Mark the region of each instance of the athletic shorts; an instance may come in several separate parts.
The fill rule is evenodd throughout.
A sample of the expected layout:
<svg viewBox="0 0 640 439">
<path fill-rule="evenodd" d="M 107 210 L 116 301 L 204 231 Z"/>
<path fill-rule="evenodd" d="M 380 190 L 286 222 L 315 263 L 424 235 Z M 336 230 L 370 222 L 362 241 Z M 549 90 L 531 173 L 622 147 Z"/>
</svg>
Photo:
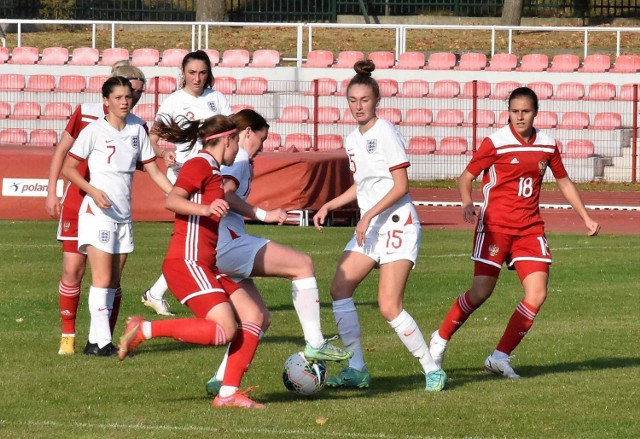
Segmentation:
<svg viewBox="0 0 640 439">
<path fill-rule="evenodd" d="M 207 266 L 191 260 L 172 258 L 164 260 L 162 270 L 169 288 L 177 300 L 189 307 L 196 317 L 203 318 L 216 305 L 229 301 L 229 296 L 241 287 L 225 275 Z"/>
<path fill-rule="evenodd" d="M 87 254 L 86 247 L 90 245 L 104 252 L 112 254 L 122 254 L 134 252 L 134 242 L 132 226 L 131 222 L 123 223 L 116 223 L 90 213 L 84 213 L 79 216 L 78 225 L 78 251 L 83 254 Z"/>
<path fill-rule="evenodd" d="M 222 246 L 217 248 L 216 261 L 216 265 L 219 271 L 228 275 L 237 282 L 250 278 L 253 270 L 256 254 L 270 241 L 265 238 L 244 234 L 226 243 Z"/>
<path fill-rule="evenodd" d="M 59 222 L 57 232 L 57 240 L 61 241 L 63 245 L 63 252 L 72 253 L 80 253 L 78 250 L 78 209 L 71 209 L 67 208 L 62 205 L 61 208 Z"/>
<path fill-rule="evenodd" d="M 500 269 L 504 262 L 512 270 L 515 262 L 522 261 L 534 261 L 552 264 L 552 256 L 544 233 L 525 235 L 523 236 L 511 235 L 495 232 L 476 232 L 474 243 L 473 253 L 471 259 L 475 261 L 491 265 Z"/>
<path fill-rule="evenodd" d="M 375 230 L 369 228 L 366 233 L 364 246 L 358 246 L 355 235 L 347 244 L 344 251 L 351 251 L 363 254 L 374 260 L 378 266 L 387 263 L 403 260 L 410 260 L 415 266 L 419 250 L 421 239 L 421 229 L 418 224 L 412 223 L 401 225 L 393 223 L 393 226 L 385 224 L 382 228 Z"/>
</svg>

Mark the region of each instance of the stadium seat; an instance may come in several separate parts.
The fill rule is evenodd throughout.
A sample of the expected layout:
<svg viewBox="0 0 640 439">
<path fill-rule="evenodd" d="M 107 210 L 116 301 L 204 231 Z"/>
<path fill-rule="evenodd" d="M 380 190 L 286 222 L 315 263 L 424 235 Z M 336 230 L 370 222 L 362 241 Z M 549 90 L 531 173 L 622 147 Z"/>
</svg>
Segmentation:
<svg viewBox="0 0 640 439">
<path fill-rule="evenodd" d="M 430 54 L 428 60 L 427 64 L 423 69 L 430 70 L 450 70 L 454 68 L 456 64 L 456 54 L 449 52 L 435 52 Z"/>
<path fill-rule="evenodd" d="M 326 50 L 313 50 L 307 53 L 307 60 L 302 65 L 303 68 L 326 68 L 331 66 L 334 61 L 334 57 L 333 52 Z"/>
<path fill-rule="evenodd" d="M 232 113 L 236 113 L 242 110 L 246 109 L 253 110 L 255 111 L 255 107 L 253 105 L 247 104 L 233 104 L 235 105 L 231 105 L 231 107 Z"/>
<path fill-rule="evenodd" d="M 384 51 L 377 51 L 369 53 L 368 58 L 369 60 L 373 61 L 376 67 L 376 70 L 381 69 L 389 69 L 394 67 L 395 61 L 395 56 L 392 52 Z"/>
<path fill-rule="evenodd" d="M 132 64 L 139 67 L 149 66 L 155 66 L 159 63 L 160 59 L 160 54 L 158 50 L 153 48 L 140 48 L 134 50 L 132 54 L 131 61 Z"/>
<path fill-rule="evenodd" d="M 406 111 L 404 120 L 399 125 L 408 126 L 426 126 L 431 124 L 433 120 L 433 114 L 430 109 L 420 108 L 407 109 Z"/>
<path fill-rule="evenodd" d="M 599 130 L 610 130 L 622 128 L 622 118 L 619 113 L 611 112 L 601 112 L 603 113 L 598 113 L 594 116 L 593 123 L 589 127 L 590 129 Z"/>
<path fill-rule="evenodd" d="M 282 111 L 281 117 L 276 122 L 289 123 L 297 123 L 306 122 L 309 120 L 310 116 L 309 108 L 305 106 L 293 105 L 289 106 L 285 106 Z"/>
<path fill-rule="evenodd" d="M 59 79 L 58 84 L 55 90 L 56 92 L 60 92 L 77 93 L 83 92 L 86 87 L 86 81 L 84 76 L 76 75 L 62 75 Z"/>
<path fill-rule="evenodd" d="M 355 63 L 366 58 L 363 52 L 359 51 L 342 51 L 338 53 L 336 63 L 331 67 L 336 68 L 346 68 L 353 69 Z"/>
<path fill-rule="evenodd" d="M 547 70 L 549 63 L 548 56 L 545 54 L 527 54 L 522 57 L 519 67 L 515 70 L 525 72 L 541 72 Z"/>
<path fill-rule="evenodd" d="M 498 119 L 497 126 L 500 127 L 506 126 L 509 122 L 509 114 L 508 110 L 505 110 L 500 112 Z"/>
<path fill-rule="evenodd" d="M 0 47 L 0 64 L 2 64 L 8 62 L 10 58 L 10 53 L 8 48 L 4 47 Z"/>
<path fill-rule="evenodd" d="M 464 115 L 461 110 L 453 109 L 440 109 L 436 114 L 434 121 L 432 122 L 432 126 L 445 126 L 449 127 L 454 126 L 462 126 L 464 119 Z"/>
<path fill-rule="evenodd" d="M 26 146 L 54 146 L 58 143 L 58 138 L 57 131 L 52 129 L 35 129 L 29 133 L 29 139 Z"/>
<path fill-rule="evenodd" d="M 383 107 L 377 109 L 376 115 L 380 118 L 386 120 L 395 125 L 398 125 L 402 120 L 402 112 L 399 108 L 389 107 Z"/>
<path fill-rule="evenodd" d="M 576 111 L 571 111 L 569 112 L 565 112 L 562 116 L 560 122 L 557 126 L 557 128 L 562 129 L 585 129 L 589 126 L 590 122 L 590 118 L 588 112 Z"/>
<path fill-rule="evenodd" d="M 86 86 L 85 92 L 94 93 L 101 93 L 103 83 L 110 77 L 105 75 L 98 75 L 96 76 L 91 76 L 88 81 L 87 88 Z"/>
<path fill-rule="evenodd" d="M 329 96 L 335 94 L 337 90 L 337 83 L 336 79 L 330 78 L 317 78 L 317 92 L 318 96 Z M 312 80 L 309 85 L 309 90 L 304 94 L 309 95 L 314 95 L 315 91 L 315 84 Z"/>
<path fill-rule="evenodd" d="M 477 120 L 477 127 L 492 127 L 495 123 L 495 114 L 493 110 L 476 110 Z M 466 126 L 473 126 L 474 122 L 474 112 L 469 110 L 466 121 L 463 125 Z"/>
<path fill-rule="evenodd" d="M 580 60 L 577 55 L 569 54 L 558 54 L 553 57 L 551 65 L 547 70 L 549 72 L 574 72 L 578 70 L 580 66 Z"/>
<path fill-rule="evenodd" d="M 205 52 L 208 56 L 210 60 L 212 67 L 218 65 L 220 61 L 220 55 L 218 50 L 214 49 L 204 49 Z"/>
<path fill-rule="evenodd" d="M 159 76 L 157 80 L 157 87 L 156 84 L 156 77 L 148 78 L 146 92 L 150 94 L 158 93 L 161 94 L 170 94 L 174 92 L 177 88 L 177 81 L 175 77 L 171 76 Z"/>
<path fill-rule="evenodd" d="M 483 53 L 470 52 L 461 55 L 459 63 L 457 67 L 455 67 L 456 70 L 471 71 L 477 71 L 484 70 L 487 65 L 487 56 Z"/>
<path fill-rule="evenodd" d="M 16 47 L 13 49 L 11 58 L 9 62 L 11 64 L 32 65 L 37 63 L 39 59 L 39 50 L 35 47 L 30 47 L 23 46 L 19 47 Z"/>
<path fill-rule="evenodd" d="M 483 99 L 488 98 L 491 94 L 491 84 L 486 81 L 478 80 L 476 89 L 477 99 Z M 462 92 L 460 95 L 461 98 L 474 98 L 473 86 L 473 82 L 466 82 L 463 86 Z"/>
<path fill-rule="evenodd" d="M 394 68 L 398 69 L 415 70 L 420 69 L 424 67 L 426 63 L 426 58 L 424 53 L 420 52 L 406 52 L 399 55 L 397 64 Z"/>
<path fill-rule="evenodd" d="M 621 55 L 616 58 L 613 68 L 609 69 L 611 73 L 633 73 L 640 72 L 640 55 Z"/>
<path fill-rule="evenodd" d="M 603 73 L 609 71 L 611 67 L 611 60 L 609 55 L 603 54 L 592 54 L 585 57 L 583 61 L 583 66 L 578 70 L 586 73 Z"/>
<path fill-rule="evenodd" d="M 266 151 L 273 151 L 278 150 L 281 146 L 281 138 L 280 134 L 269 131 L 267 138 L 263 144 L 263 150 Z"/>
<path fill-rule="evenodd" d="M 99 57 L 100 57 L 98 49 L 89 47 L 80 47 L 74 49 L 72 53 L 70 61 L 69 60 L 68 65 L 89 66 L 96 65 L 99 61 Z"/>
<path fill-rule="evenodd" d="M 434 137 L 428 136 L 414 136 L 409 139 L 407 151 L 408 154 L 424 155 L 433 154 L 436 149 L 436 141 Z"/>
<path fill-rule="evenodd" d="M 69 60 L 69 52 L 67 48 L 63 47 L 48 47 L 43 49 L 41 57 L 39 64 L 46 65 L 65 65 Z"/>
<path fill-rule="evenodd" d="M 346 108 L 343 113 L 343 114 L 342 118 L 338 121 L 338 124 L 356 124 L 356 121 L 352 113 L 349 108 Z"/>
<path fill-rule="evenodd" d="M 324 124 L 332 124 L 336 123 L 340 118 L 340 111 L 337 107 L 329 106 L 321 106 L 317 108 L 317 123 Z M 309 122 L 313 122 L 310 119 Z"/>
<path fill-rule="evenodd" d="M 489 66 L 484 69 L 487 71 L 512 71 L 517 68 L 518 60 L 516 55 L 511 53 L 497 53 L 491 57 Z"/>
<path fill-rule="evenodd" d="M 280 64 L 280 55 L 279 51 L 271 49 L 258 49 L 253 52 L 252 60 L 249 64 L 248 67 L 269 68 L 274 68 Z"/>
<path fill-rule="evenodd" d="M 432 85 L 430 93 L 430 98 L 452 98 L 457 97 L 460 93 L 460 85 L 457 81 L 451 80 L 438 80 L 440 81 L 435 81 Z"/>
<path fill-rule="evenodd" d="M 343 137 L 339 135 L 333 134 L 320 134 L 317 138 L 316 150 L 322 151 L 342 149 L 343 145 Z"/>
<path fill-rule="evenodd" d="M 381 97 L 389 97 L 397 95 L 399 90 L 397 81 L 392 79 L 378 79 L 377 81 L 378 83 Z"/>
<path fill-rule="evenodd" d="M 424 97 L 428 95 L 429 91 L 429 84 L 426 80 L 418 79 L 409 79 L 402 84 L 401 92 L 399 92 L 397 96 L 402 97 Z"/>
<path fill-rule="evenodd" d="M 466 153 L 468 149 L 468 142 L 464 137 L 454 136 L 449 137 L 445 137 L 441 139 L 439 147 L 434 153 L 436 155 L 461 155 Z"/>
<path fill-rule="evenodd" d="M 98 64 L 104 66 L 111 66 L 117 62 L 125 60 L 129 60 L 130 56 L 129 50 L 124 48 L 106 48 L 102 53 L 101 59 Z"/>
<path fill-rule="evenodd" d="M 9 115 L 9 119 L 18 120 L 31 120 L 38 119 L 41 114 L 41 107 L 39 103 L 35 102 L 18 102 L 14 105 L 12 113 Z"/>
<path fill-rule="evenodd" d="M 246 77 L 241 79 L 235 94 L 242 95 L 262 95 L 266 93 L 268 89 L 268 80 L 263 77 Z"/>
<path fill-rule="evenodd" d="M 351 80 L 351 78 L 347 78 L 343 80 L 342 80 L 340 84 L 340 89 L 338 93 L 337 94 L 344 96 L 346 93 L 347 88 Z"/>
<path fill-rule="evenodd" d="M 214 86 L 213 88 L 222 93 L 226 95 L 230 95 L 235 93 L 237 89 L 237 80 L 233 77 L 224 76 L 220 76 L 215 78 Z"/>
<path fill-rule="evenodd" d="M 558 118 L 556 113 L 552 111 L 539 111 L 534 121 L 534 126 L 537 128 L 547 129 L 556 127 L 558 123 Z"/>
<path fill-rule="evenodd" d="M 594 145 L 591 140 L 581 139 L 575 139 L 567 142 L 568 143 L 564 146 L 562 156 L 565 158 L 586 158 L 590 157 L 594 155 Z"/>
<path fill-rule="evenodd" d="M 614 84 L 610 83 L 604 83 L 594 83 L 589 85 L 587 90 L 587 94 L 584 98 L 585 100 L 606 101 L 615 99 L 616 95 L 616 88 Z"/>
<path fill-rule="evenodd" d="M 136 115 L 145 121 L 154 121 L 156 117 L 157 111 L 156 105 L 152 103 L 146 103 L 142 104 L 138 103 L 134 108 L 133 111 L 135 115 Z"/>
<path fill-rule="evenodd" d="M 24 92 L 50 92 L 54 90 L 56 86 L 56 79 L 53 75 L 45 74 L 36 74 L 28 77 Z"/>
<path fill-rule="evenodd" d="M 250 54 L 248 50 L 242 49 L 228 49 L 223 52 L 221 62 L 219 63 L 219 67 L 233 68 L 238 67 L 244 67 L 248 65 L 250 61 Z"/>
<path fill-rule="evenodd" d="M 640 98 L 640 84 L 631 83 L 627 83 L 621 85 L 616 97 L 616 100 L 625 101 L 634 101 L 634 86 L 637 86 L 638 91 L 637 92 L 637 97 L 635 98 Z"/>
<path fill-rule="evenodd" d="M 42 115 L 40 117 L 41 120 L 64 120 L 68 119 L 71 115 L 73 111 L 71 104 L 67 102 L 49 102 L 45 104 Z"/>
<path fill-rule="evenodd" d="M 294 149 L 301 152 L 311 150 L 312 146 L 312 140 L 310 135 L 302 133 L 292 133 L 285 136 L 285 142 L 284 146 L 285 150 L 292 150 Z"/>
<path fill-rule="evenodd" d="M 582 99 L 585 95 L 585 89 L 584 84 L 576 82 L 564 82 L 566 83 L 561 83 L 556 86 L 555 91 L 553 95 L 553 99 L 560 100 L 578 100 Z"/>
<path fill-rule="evenodd" d="M 175 48 L 171 48 L 163 51 L 161 60 L 158 66 L 169 67 L 181 67 L 183 59 L 190 52 L 185 49 Z"/>
<path fill-rule="evenodd" d="M 511 92 L 517 88 L 521 87 L 520 83 L 513 81 L 503 81 L 495 84 L 494 89 L 490 97 L 492 99 L 506 100 L 510 96 Z"/>
<path fill-rule="evenodd" d="M 26 144 L 27 140 L 27 133 L 24 129 L 14 128 L 8 128 L 0 130 L 0 144 Z"/>
<path fill-rule="evenodd" d="M 526 84 L 527 86 L 535 92 L 539 100 L 545 100 L 550 99 L 553 95 L 553 86 L 551 83 L 543 81 L 537 81 Z"/>
<path fill-rule="evenodd" d="M 11 104 L 7 102 L 3 101 L 0 101 L 0 120 L 8 118 L 11 112 Z"/>
</svg>

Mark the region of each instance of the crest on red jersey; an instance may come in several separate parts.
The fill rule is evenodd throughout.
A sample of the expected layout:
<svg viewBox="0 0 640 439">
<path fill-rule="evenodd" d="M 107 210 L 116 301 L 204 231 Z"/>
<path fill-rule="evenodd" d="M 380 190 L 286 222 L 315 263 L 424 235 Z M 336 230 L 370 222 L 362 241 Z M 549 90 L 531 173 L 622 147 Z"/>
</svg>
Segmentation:
<svg viewBox="0 0 640 439">
<path fill-rule="evenodd" d="M 377 140 L 375 139 L 370 139 L 372 140 L 367 140 L 366 147 L 367 152 L 370 153 L 370 154 L 375 152 L 377 148 Z"/>
<path fill-rule="evenodd" d="M 496 256 L 499 252 L 500 250 L 498 246 L 494 244 L 491 244 L 488 249 L 491 256 Z"/>
<path fill-rule="evenodd" d="M 539 171 L 541 176 L 545 175 L 546 170 L 548 166 L 548 162 L 546 161 L 540 161 L 538 165 Z"/>
<path fill-rule="evenodd" d="M 65 221 L 63 224 L 63 229 L 66 233 L 70 228 L 70 223 L 69 221 Z"/>
</svg>

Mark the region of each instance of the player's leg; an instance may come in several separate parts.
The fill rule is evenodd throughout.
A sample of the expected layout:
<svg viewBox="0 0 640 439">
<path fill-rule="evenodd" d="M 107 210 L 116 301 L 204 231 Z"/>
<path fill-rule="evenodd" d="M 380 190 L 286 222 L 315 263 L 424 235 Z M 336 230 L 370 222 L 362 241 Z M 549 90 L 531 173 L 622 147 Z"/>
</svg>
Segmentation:
<svg viewBox="0 0 640 439">
<path fill-rule="evenodd" d="M 85 349 L 85 353 L 90 355 L 105 356 L 112 356 L 117 354 L 117 350 L 112 343 L 112 336 L 109 324 L 109 315 L 108 290 L 112 281 L 112 270 L 114 257 L 119 259 L 118 255 L 113 255 L 97 248 L 92 245 L 86 245 L 86 249 L 91 267 L 92 279 L 88 300 L 91 319 L 88 343 Z"/>
<path fill-rule="evenodd" d="M 112 279 L 111 284 L 108 290 L 107 303 L 110 311 L 109 316 L 109 324 L 112 335 L 114 334 L 114 330 L 118 319 L 122 295 L 122 291 L 120 286 L 122 274 L 127 258 L 127 254 L 121 254 L 116 257 L 114 257 L 112 269 Z"/>
<path fill-rule="evenodd" d="M 170 310 L 168 302 L 163 298 L 168 288 L 167 282 L 163 274 L 161 274 L 152 287 L 146 290 L 141 296 L 141 300 L 144 305 L 151 308 L 159 315 L 170 316 L 174 315 Z"/>
<path fill-rule="evenodd" d="M 86 268 L 86 255 L 82 254 L 77 251 L 77 240 L 63 241 L 63 270 L 59 285 L 59 306 L 62 329 L 62 333 L 59 351 L 59 355 L 69 355 L 75 352 L 76 319 L 80 296 L 82 279 Z"/>
</svg>

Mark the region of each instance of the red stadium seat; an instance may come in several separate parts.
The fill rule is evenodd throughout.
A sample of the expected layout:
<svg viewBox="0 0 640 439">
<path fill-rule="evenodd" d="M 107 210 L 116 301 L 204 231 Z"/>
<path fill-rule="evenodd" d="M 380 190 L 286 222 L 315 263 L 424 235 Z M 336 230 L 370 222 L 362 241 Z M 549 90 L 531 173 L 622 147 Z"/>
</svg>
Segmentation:
<svg viewBox="0 0 640 439">
<path fill-rule="evenodd" d="M 268 80 L 263 77 L 246 77 L 241 79 L 235 94 L 242 95 L 261 95 L 266 93 L 268 89 Z"/>
<path fill-rule="evenodd" d="M 433 83 L 431 88 L 430 97 L 435 98 L 452 98 L 458 96 L 460 93 L 460 85 L 457 81 L 451 80 L 441 80 Z"/>
<path fill-rule="evenodd" d="M 67 102 L 46 102 L 42 115 L 40 117 L 41 120 L 64 120 L 68 119 L 71 115 L 73 111 L 71 104 Z"/>
<path fill-rule="evenodd" d="M 458 70 L 471 71 L 477 71 L 484 70 L 487 65 L 487 56 L 483 53 L 470 52 L 461 55 L 459 65 L 454 69 Z"/>
<path fill-rule="evenodd" d="M 237 89 L 237 80 L 233 77 L 224 76 L 220 76 L 215 78 L 214 88 L 218 91 L 226 95 L 230 95 L 235 93 Z"/>
<path fill-rule="evenodd" d="M 69 52 L 67 48 L 63 47 L 48 47 L 43 49 L 41 57 L 39 64 L 46 65 L 62 65 L 66 64 L 69 60 Z"/>
<path fill-rule="evenodd" d="M 585 89 L 584 84 L 576 82 L 568 82 L 564 83 L 561 83 L 556 86 L 555 92 L 552 99 L 563 100 L 578 100 L 582 99 L 585 95 Z"/>
<path fill-rule="evenodd" d="M 433 115 L 431 109 L 417 108 L 406 110 L 405 116 L 404 120 L 399 125 L 410 126 L 426 126 L 431 124 L 433 120 Z"/>
<path fill-rule="evenodd" d="M 305 122 L 309 120 L 310 116 L 309 108 L 305 106 L 291 105 L 293 106 L 284 106 L 281 116 L 276 122 L 291 123 L 298 123 Z"/>
<path fill-rule="evenodd" d="M 332 124 L 336 123 L 340 118 L 340 111 L 337 107 L 329 106 L 322 106 L 317 108 L 317 123 L 324 124 Z M 313 122 L 310 119 L 309 122 Z"/>
<path fill-rule="evenodd" d="M 593 123 L 589 127 L 590 129 L 601 130 L 609 130 L 622 128 L 622 118 L 619 113 L 611 112 L 605 112 L 601 113 L 597 113 L 594 117 Z"/>
<path fill-rule="evenodd" d="M 569 112 L 566 112 L 563 114 L 560 122 L 557 126 L 557 128 L 564 129 L 585 129 L 589 126 L 590 122 L 590 118 L 588 112 L 573 111 Z"/>
<path fill-rule="evenodd" d="M 621 55 L 616 58 L 613 68 L 609 70 L 612 73 L 633 73 L 640 72 L 640 55 Z"/>
<path fill-rule="evenodd" d="M 634 86 L 638 85 L 637 86 L 638 91 L 637 93 L 637 97 L 640 97 L 640 85 L 633 83 L 621 84 L 618 94 L 617 92 L 616 100 L 625 101 L 634 101 Z"/>
<path fill-rule="evenodd" d="M 317 150 L 321 151 L 342 149 L 343 145 L 343 140 L 342 136 L 334 134 L 319 134 L 317 140 Z"/>
<path fill-rule="evenodd" d="M 476 110 L 477 120 L 477 127 L 492 127 L 495 123 L 495 114 L 493 110 Z M 466 122 L 463 124 L 466 126 L 473 126 L 474 122 L 474 111 L 469 111 Z"/>
<path fill-rule="evenodd" d="M 146 66 L 154 66 L 158 64 L 160 60 L 160 54 L 158 50 L 153 48 L 140 48 L 134 50 L 132 54 L 131 61 L 132 64 L 139 67 Z"/>
<path fill-rule="evenodd" d="M 341 83 L 339 93 L 336 93 L 344 96 L 346 93 L 347 88 L 351 80 L 351 78 L 348 78 L 341 81 Z"/>
<path fill-rule="evenodd" d="M 356 121 L 352 113 L 349 108 L 346 108 L 343 113 L 343 117 L 338 122 L 338 124 L 351 124 L 355 125 Z"/>
<path fill-rule="evenodd" d="M 547 70 L 549 63 L 548 56 L 545 54 L 527 54 L 522 57 L 520 65 L 516 70 L 524 72 L 541 72 Z"/>
<path fill-rule="evenodd" d="M 445 137 L 441 139 L 439 148 L 435 151 L 435 155 L 461 155 L 466 153 L 468 149 L 468 144 L 467 140 L 463 137 L 455 136 Z"/>
<path fill-rule="evenodd" d="M 58 138 L 57 131 L 52 129 L 34 129 L 30 134 L 27 146 L 55 146 L 58 142 Z"/>
<path fill-rule="evenodd" d="M 402 84 L 402 91 L 396 96 L 403 97 L 424 97 L 428 95 L 429 91 L 429 84 L 426 80 L 418 79 L 409 79 Z"/>
<path fill-rule="evenodd" d="M 159 76 L 157 80 L 157 90 L 156 87 L 156 77 L 150 78 L 148 79 L 147 84 L 146 92 L 150 94 L 156 93 L 163 94 L 170 94 L 177 90 L 177 81 L 175 77 L 171 76 Z"/>
<path fill-rule="evenodd" d="M 280 64 L 280 52 L 276 50 L 270 49 L 259 49 L 253 52 L 252 60 L 249 64 L 249 67 L 274 68 Z"/>
<path fill-rule="evenodd" d="M 7 102 L 3 101 L 0 101 L 0 120 L 8 118 L 11 112 L 11 104 Z"/>
<path fill-rule="evenodd" d="M 317 78 L 317 96 L 329 96 L 335 94 L 337 90 L 337 83 L 336 79 L 330 78 Z M 316 93 L 314 81 L 310 81 L 309 90 L 304 94 L 309 95 L 313 95 Z"/>
<path fill-rule="evenodd" d="M 334 63 L 334 57 L 333 52 L 325 50 L 311 50 L 307 55 L 307 61 L 302 64 L 302 67 L 309 68 L 324 68 L 329 67 Z"/>
<path fill-rule="evenodd" d="M 13 49 L 11 58 L 9 62 L 11 64 L 16 64 L 29 65 L 36 64 L 39 59 L 39 52 L 38 48 L 32 47 L 20 46 L 22 47 L 16 47 Z"/>
<path fill-rule="evenodd" d="M 4 47 L 0 47 L 0 64 L 2 64 L 8 62 L 10 58 L 10 53 L 8 48 Z"/>
<path fill-rule="evenodd" d="M 430 53 L 427 64 L 423 69 L 430 70 L 450 70 L 454 68 L 456 64 L 456 55 L 450 52 L 435 52 L 431 54 Z"/>
<path fill-rule="evenodd" d="M 499 115 L 497 126 L 500 127 L 506 126 L 509 122 L 509 112 L 506 110 L 502 111 L 501 111 Z"/>
<path fill-rule="evenodd" d="M 26 86 L 24 90 L 26 92 L 50 92 L 54 90 L 56 86 L 56 79 L 53 75 L 45 74 L 37 74 L 29 77 L 27 81 Z"/>
<path fill-rule="evenodd" d="M 398 69 L 415 70 L 419 69 L 424 68 L 426 62 L 426 58 L 424 53 L 420 52 L 406 52 L 399 55 L 398 62 L 395 68 Z"/>
<path fill-rule="evenodd" d="M 586 158 L 590 157 L 594 155 L 594 145 L 592 141 L 579 139 L 570 140 L 564 147 L 562 154 L 564 158 Z"/>
<path fill-rule="evenodd" d="M 397 81 L 392 79 L 379 79 L 377 80 L 379 87 L 380 93 L 382 97 L 389 97 L 397 95 L 399 90 Z"/>
<path fill-rule="evenodd" d="M 503 81 L 495 84 L 493 93 L 489 97 L 492 99 L 506 100 L 510 96 L 511 92 L 517 88 L 521 87 L 520 83 L 513 81 Z"/>
<path fill-rule="evenodd" d="M 39 103 L 35 102 L 17 102 L 14 106 L 12 112 L 9 117 L 9 119 L 20 120 L 31 120 L 38 119 L 41 114 L 41 107 Z"/>
<path fill-rule="evenodd" d="M 392 52 L 384 51 L 377 51 L 369 53 L 368 58 L 369 60 L 373 61 L 376 67 L 376 70 L 381 69 L 389 69 L 394 67 L 395 61 L 395 56 Z"/>
<path fill-rule="evenodd" d="M 616 88 L 614 84 L 610 83 L 604 83 L 593 83 L 588 86 L 587 95 L 583 98 L 586 100 L 607 101 L 615 99 L 616 95 Z"/>
<path fill-rule="evenodd" d="M 98 76 L 93 76 L 89 78 L 87 86 L 84 92 L 95 93 L 101 93 L 103 83 L 110 77 L 105 75 L 96 75 Z"/>
<path fill-rule="evenodd" d="M 543 81 L 535 81 L 537 82 L 532 82 L 526 85 L 530 88 L 535 92 L 539 100 L 545 100 L 550 99 L 553 95 L 553 86 L 551 83 Z"/>
<path fill-rule="evenodd" d="M 542 129 L 554 128 L 558 125 L 558 118 L 556 113 L 552 111 L 539 111 L 535 118 L 534 125 L 537 128 L 544 128 Z"/>
<path fill-rule="evenodd" d="M 232 113 L 236 113 L 242 110 L 247 109 L 251 110 L 255 110 L 255 108 L 253 105 L 247 104 L 233 104 L 235 105 L 231 105 L 231 107 Z"/>
<path fill-rule="evenodd" d="M 183 59 L 190 52 L 185 49 L 175 48 L 171 48 L 163 51 L 161 60 L 158 66 L 171 67 L 181 67 Z"/>
<path fill-rule="evenodd" d="M 609 71 L 611 67 L 611 60 L 609 55 L 601 54 L 593 54 L 591 55 L 587 55 L 584 59 L 582 68 L 579 69 L 579 71 L 589 73 L 603 73 Z"/>
<path fill-rule="evenodd" d="M 111 66 L 117 62 L 125 60 L 129 60 L 130 56 L 129 50 L 124 48 L 106 48 L 102 53 L 102 57 L 98 65 L 107 66 Z"/>
<path fill-rule="evenodd" d="M 412 136 L 409 140 L 407 151 L 408 154 L 423 155 L 433 154 L 436 149 L 436 141 L 434 137 L 428 136 Z"/>
<path fill-rule="evenodd" d="M 217 65 L 220 61 L 220 55 L 218 50 L 214 49 L 204 49 L 204 51 L 208 56 L 210 60 L 212 67 Z"/>
<path fill-rule="evenodd" d="M 99 61 L 99 57 L 100 57 L 98 49 L 94 48 L 86 47 L 80 47 L 74 49 L 71 56 L 71 60 L 67 64 L 72 65 L 89 66 L 96 65 Z"/>
<path fill-rule="evenodd" d="M 294 149 L 301 152 L 311 150 L 312 146 L 312 140 L 310 135 L 302 133 L 293 133 L 286 135 L 284 146 L 285 150 L 292 150 Z"/>
<path fill-rule="evenodd" d="M 58 84 L 55 91 L 60 92 L 79 93 L 83 91 L 86 87 L 86 81 L 84 76 L 76 75 L 64 75 L 59 78 Z"/>
<path fill-rule="evenodd" d="M 497 53 L 492 56 L 490 60 L 490 65 L 484 69 L 487 71 L 512 71 L 516 69 L 518 62 L 517 55 L 510 53 Z"/>
<path fill-rule="evenodd" d="M 157 111 L 156 105 L 152 103 L 146 103 L 142 104 L 138 104 L 134 107 L 133 111 L 135 115 L 136 115 L 145 121 L 154 121 L 156 117 Z"/>
<path fill-rule="evenodd" d="M 27 140 L 27 133 L 24 129 L 14 128 L 8 128 L 0 130 L 0 144 L 26 144 Z"/>
<path fill-rule="evenodd" d="M 383 107 L 378 109 L 376 113 L 379 118 L 384 119 L 395 125 L 399 124 L 402 120 L 402 113 L 400 109 L 391 107 Z"/>
<path fill-rule="evenodd" d="M 267 138 L 263 144 L 263 150 L 266 151 L 273 151 L 278 150 L 281 146 L 281 138 L 280 134 L 269 131 Z"/>
<path fill-rule="evenodd" d="M 578 70 L 580 66 L 580 60 L 577 55 L 569 54 L 558 54 L 553 57 L 551 65 L 547 70 L 549 72 L 574 72 Z"/>
<path fill-rule="evenodd" d="M 244 67 L 248 65 L 250 61 L 250 54 L 248 50 L 242 49 L 228 49 L 223 52 L 222 56 L 222 60 L 219 64 L 220 67 L 225 67 L 229 68 L 238 67 Z"/>
<path fill-rule="evenodd" d="M 483 99 L 488 98 L 491 94 L 491 84 L 486 81 L 478 80 L 476 88 L 477 89 L 476 93 L 478 99 Z M 466 98 L 473 98 L 473 82 L 466 82 L 463 86 L 463 90 L 459 97 Z"/>
<path fill-rule="evenodd" d="M 338 53 L 336 63 L 331 67 L 336 68 L 348 68 L 353 69 L 355 63 L 366 58 L 363 52 L 359 51 L 342 51 Z"/>
<path fill-rule="evenodd" d="M 461 126 L 464 121 L 464 115 L 461 110 L 453 109 L 440 109 L 436 114 L 434 121 L 432 122 L 432 126 Z"/>
</svg>

